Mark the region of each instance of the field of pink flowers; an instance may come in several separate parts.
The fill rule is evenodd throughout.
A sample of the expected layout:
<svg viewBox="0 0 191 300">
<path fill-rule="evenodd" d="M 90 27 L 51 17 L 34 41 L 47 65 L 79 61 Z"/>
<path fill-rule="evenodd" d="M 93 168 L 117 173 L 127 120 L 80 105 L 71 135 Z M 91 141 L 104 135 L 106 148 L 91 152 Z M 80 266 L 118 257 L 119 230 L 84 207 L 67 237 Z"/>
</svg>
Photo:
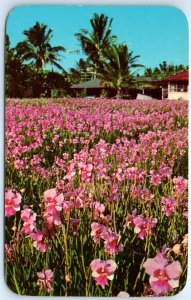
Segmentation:
<svg viewBox="0 0 191 300">
<path fill-rule="evenodd" d="M 188 239 L 187 231 L 188 215 L 188 192 L 187 188 L 188 168 L 188 139 L 187 135 L 188 115 L 188 104 L 184 101 L 160 101 L 86 100 L 82 99 L 56 100 L 7 100 L 6 109 L 6 167 L 5 190 L 5 278 L 10 289 L 22 295 L 103 296 L 152 296 L 173 295 L 179 292 L 186 284 Z"/>
</svg>

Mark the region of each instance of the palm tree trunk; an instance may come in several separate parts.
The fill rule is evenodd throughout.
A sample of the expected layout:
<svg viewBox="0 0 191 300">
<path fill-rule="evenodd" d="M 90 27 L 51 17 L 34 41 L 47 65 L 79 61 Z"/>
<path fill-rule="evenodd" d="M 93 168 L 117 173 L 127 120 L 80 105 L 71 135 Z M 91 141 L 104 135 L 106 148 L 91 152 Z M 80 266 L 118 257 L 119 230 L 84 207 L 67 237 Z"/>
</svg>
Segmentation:
<svg viewBox="0 0 191 300">
<path fill-rule="evenodd" d="M 120 87 L 118 87 L 116 95 L 118 99 L 119 97 L 120 99 L 122 92 L 122 88 Z"/>
</svg>

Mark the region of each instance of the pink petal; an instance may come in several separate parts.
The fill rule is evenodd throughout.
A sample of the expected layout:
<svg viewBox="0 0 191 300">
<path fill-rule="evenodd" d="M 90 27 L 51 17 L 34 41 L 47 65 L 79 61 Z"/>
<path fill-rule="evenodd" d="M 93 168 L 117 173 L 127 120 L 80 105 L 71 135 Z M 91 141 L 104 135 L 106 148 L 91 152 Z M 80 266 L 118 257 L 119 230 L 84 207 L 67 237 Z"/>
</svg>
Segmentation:
<svg viewBox="0 0 191 300">
<path fill-rule="evenodd" d="M 166 267 L 166 271 L 168 276 L 170 279 L 175 279 L 180 277 L 178 276 L 180 276 L 182 272 L 182 268 L 179 261 L 175 261 L 173 262 Z"/>
<path fill-rule="evenodd" d="M 45 271 L 45 276 L 46 274 L 47 279 L 51 279 L 53 276 L 53 272 L 49 269 Z"/>
<path fill-rule="evenodd" d="M 16 204 L 17 205 L 21 203 L 21 195 L 17 193 L 16 196 L 17 194 L 17 198 L 14 198 L 13 200 L 14 206 Z"/>
<path fill-rule="evenodd" d="M 168 260 L 163 256 L 164 255 L 160 252 L 159 251 L 155 257 L 155 261 L 159 264 L 160 264 L 161 267 L 165 267 L 168 263 Z"/>
<path fill-rule="evenodd" d="M 45 275 L 44 272 L 37 272 L 37 274 L 38 278 L 43 279 L 45 279 Z"/>
<path fill-rule="evenodd" d="M 90 266 L 92 270 L 93 271 L 99 267 L 101 262 L 101 260 L 100 259 L 97 259 L 93 260 L 90 264 Z"/>
<path fill-rule="evenodd" d="M 57 195 L 55 187 L 54 189 L 50 189 L 45 191 L 44 193 L 44 197 L 46 201 L 47 199 L 48 198 L 55 198 Z"/>
<path fill-rule="evenodd" d="M 145 268 L 145 272 L 150 275 L 153 275 L 156 270 L 161 268 L 161 265 L 155 261 L 155 258 L 150 258 L 144 263 L 143 267 Z"/>
<path fill-rule="evenodd" d="M 115 262 L 116 261 L 111 260 L 107 260 L 106 263 L 105 271 L 106 270 L 110 275 L 110 273 L 114 273 L 115 269 L 116 271 L 117 265 Z"/>
<path fill-rule="evenodd" d="M 7 207 L 9 208 L 5 208 L 5 216 L 9 217 L 15 215 L 16 213 L 16 211 L 11 207 Z"/>
<path fill-rule="evenodd" d="M 15 197 L 15 192 L 14 194 L 10 188 L 6 193 L 5 191 L 5 199 L 8 199 L 9 200 Z"/>
<path fill-rule="evenodd" d="M 167 281 L 161 280 L 157 280 L 159 281 L 154 281 L 150 282 L 151 289 L 154 291 L 157 296 L 161 296 L 166 294 L 172 291 L 172 288 Z"/>
<path fill-rule="evenodd" d="M 106 285 L 108 285 L 108 280 L 106 276 L 102 276 L 98 277 L 94 280 L 96 280 L 96 285 L 101 285 L 102 288 L 105 288 Z"/>
</svg>

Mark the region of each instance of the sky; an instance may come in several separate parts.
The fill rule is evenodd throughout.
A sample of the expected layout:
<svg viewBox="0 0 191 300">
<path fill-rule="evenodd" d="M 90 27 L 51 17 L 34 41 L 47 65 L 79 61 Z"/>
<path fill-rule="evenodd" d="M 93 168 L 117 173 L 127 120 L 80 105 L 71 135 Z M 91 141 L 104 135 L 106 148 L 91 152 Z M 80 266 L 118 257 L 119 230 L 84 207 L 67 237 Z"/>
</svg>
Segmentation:
<svg viewBox="0 0 191 300">
<path fill-rule="evenodd" d="M 165 6 L 95 6 L 49 5 L 26 5 L 24 6 L 19 6 L 10 12 L 7 19 L 6 32 L 10 36 L 11 47 L 13 47 L 19 42 L 23 41 L 25 37 L 23 31 L 33 26 L 37 22 L 48 25 L 48 28 L 52 28 L 54 36 L 52 40 L 52 46 L 63 46 L 68 50 L 80 50 L 80 54 L 64 54 L 61 65 L 67 70 L 75 65 L 79 58 L 84 58 L 79 43 L 74 35 L 83 28 L 91 30 L 90 19 L 94 13 L 104 14 L 113 19 L 112 28 L 112 34 L 117 35 L 117 43 L 125 42 L 135 55 L 141 55 L 137 62 L 148 67 L 157 67 L 162 61 L 166 61 L 170 64 L 181 64 L 188 65 L 188 24 L 185 15 L 177 8 Z"/>
</svg>

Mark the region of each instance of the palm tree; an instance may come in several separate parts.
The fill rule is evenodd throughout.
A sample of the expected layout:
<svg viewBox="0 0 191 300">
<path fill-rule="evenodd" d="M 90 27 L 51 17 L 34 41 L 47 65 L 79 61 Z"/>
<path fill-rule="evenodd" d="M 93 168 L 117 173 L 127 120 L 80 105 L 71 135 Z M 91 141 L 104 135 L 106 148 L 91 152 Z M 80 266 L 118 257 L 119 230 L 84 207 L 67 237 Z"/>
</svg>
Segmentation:
<svg viewBox="0 0 191 300">
<path fill-rule="evenodd" d="M 155 75 L 156 74 L 157 79 L 161 79 L 170 75 L 174 73 L 174 66 L 169 64 L 165 61 L 164 61 L 158 65 L 160 66 L 158 68 L 157 66 L 154 70 Z"/>
<path fill-rule="evenodd" d="M 159 66 L 152 69 L 153 68 L 146 68 L 144 74 L 146 76 L 150 76 L 158 80 L 159 80 L 168 76 L 182 72 L 188 70 L 188 66 L 185 66 L 181 64 L 179 65 L 175 65 L 169 64 L 165 61 L 163 61 L 163 62 L 159 64 Z"/>
<path fill-rule="evenodd" d="M 18 54 L 22 57 L 23 61 L 28 61 L 36 70 L 40 70 L 44 71 L 46 65 L 48 64 L 56 67 L 63 70 L 62 66 L 57 62 L 61 60 L 60 52 L 66 52 L 65 48 L 61 46 L 52 47 L 50 43 L 53 36 L 53 30 L 47 28 L 47 25 L 41 24 L 38 21 L 34 26 L 23 32 L 26 37 L 24 41 L 19 43 L 16 48 Z"/>
<path fill-rule="evenodd" d="M 95 13 L 91 19 L 90 20 L 92 31 L 89 31 L 85 29 L 81 29 L 80 32 L 75 34 L 82 47 L 83 52 L 88 56 L 89 60 L 93 62 L 96 66 L 99 64 L 99 60 L 102 58 L 103 50 L 108 49 L 112 43 L 116 40 L 116 36 L 112 35 L 111 34 L 111 27 L 113 19 L 108 20 L 110 19 L 108 17 L 103 14 L 99 15 Z"/>
<path fill-rule="evenodd" d="M 93 68 L 93 66 L 88 59 L 86 60 L 85 60 L 81 58 L 76 64 L 76 66 L 75 68 L 71 68 L 70 71 L 69 76 L 70 82 L 74 83 L 78 83 L 82 81 L 90 80 L 92 76 Z"/>
<path fill-rule="evenodd" d="M 144 76 L 149 77 L 155 77 L 155 74 L 153 69 L 149 67 L 150 68 L 145 68 L 144 75 Z"/>
<path fill-rule="evenodd" d="M 123 86 L 127 88 L 133 85 L 133 74 L 131 71 L 131 69 L 139 67 L 144 67 L 141 65 L 136 63 L 136 62 L 139 57 L 138 55 L 136 56 L 133 55 L 133 51 L 129 52 L 128 48 L 126 44 L 116 44 L 111 46 L 110 47 L 110 48 L 103 51 L 103 58 L 101 62 L 101 67 L 97 67 L 97 74 L 98 78 L 100 78 L 105 86 L 108 86 L 113 88 L 116 89 L 118 95 L 120 95 Z"/>
<path fill-rule="evenodd" d="M 176 65 L 174 66 L 175 74 L 177 74 L 177 73 L 186 71 L 190 68 L 187 66 L 185 66 L 181 64 L 180 65 Z"/>
</svg>

